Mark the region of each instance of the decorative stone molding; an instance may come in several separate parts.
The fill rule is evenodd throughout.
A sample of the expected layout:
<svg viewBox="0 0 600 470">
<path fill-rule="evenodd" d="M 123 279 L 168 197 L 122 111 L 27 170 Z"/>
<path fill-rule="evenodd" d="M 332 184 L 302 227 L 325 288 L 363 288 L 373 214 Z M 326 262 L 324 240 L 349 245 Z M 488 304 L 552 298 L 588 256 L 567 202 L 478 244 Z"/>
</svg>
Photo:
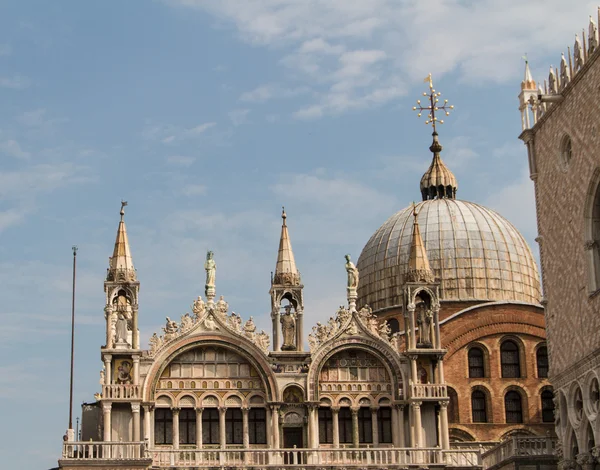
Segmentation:
<svg viewBox="0 0 600 470">
<path fill-rule="evenodd" d="M 227 316 L 228 306 L 222 295 L 216 303 L 205 303 L 200 296 L 193 303 L 191 307 L 193 315 L 186 313 L 182 315 L 180 324 L 166 316 L 166 325 L 162 328 L 165 334 L 160 336 L 155 333 L 150 337 L 148 356 L 153 357 L 167 345 L 188 334 L 224 330 L 249 340 L 253 343 L 267 356 L 270 343 L 270 339 L 267 333 L 262 329 L 258 334 L 252 316 L 242 327 L 242 318 L 234 312 Z"/>
<path fill-rule="evenodd" d="M 577 461 L 575 460 L 570 460 L 566 459 L 568 460 L 562 460 L 558 465 L 558 469 L 561 470 L 576 470 L 577 468 Z"/>
<path fill-rule="evenodd" d="M 319 322 L 312 328 L 312 332 L 308 336 L 309 348 L 312 353 L 329 341 L 341 335 L 353 336 L 360 335 L 360 330 L 367 332 L 389 344 L 393 344 L 397 349 L 399 345 L 399 335 L 396 334 L 392 335 L 390 326 L 386 320 L 380 321 L 376 316 L 372 314 L 372 309 L 366 305 L 358 311 L 346 309 L 344 306 L 340 306 L 334 317 L 329 318 L 327 324 L 323 324 Z"/>
<path fill-rule="evenodd" d="M 140 404 L 138 403 L 131 403 L 131 409 L 133 413 L 139 413 L 140 411 Z"/>
<path fill-rule="evenodd" d="M 582 466 L 593 462 L 592 454 L 588 453 L 581 453 L 576 456 L 576 461 L 578 465 Z"/>
</svg>

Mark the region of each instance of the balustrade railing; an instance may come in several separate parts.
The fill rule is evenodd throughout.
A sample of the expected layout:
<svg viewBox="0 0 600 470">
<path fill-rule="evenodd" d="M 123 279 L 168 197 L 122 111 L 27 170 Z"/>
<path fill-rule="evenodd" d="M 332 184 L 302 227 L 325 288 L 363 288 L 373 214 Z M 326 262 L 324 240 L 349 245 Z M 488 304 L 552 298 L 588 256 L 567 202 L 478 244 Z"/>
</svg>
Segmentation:
<svg viewBox="0 0 600 470">
<path fill-rule="evenodd" d="M 501 443 L 496 446 L 482 455 L 482 461 L 484 468 L 488 468 L 498 464 L 512 457 L 541 456 L 554 456 L 556 452 L 556 439 L 549 437 L 513 437 Z"/>
<path fill-rule="evenodd" d="M 154 466 L 171 466 L 186 468 L 192 467 L 237 466 L 256 466 L 263 467 L 284 465 L 288 466 L 333 465 L 374 465 L 378 466 L 391 465 L 406 465 L 443 464 L 444 458 L 440 449 L 401 449 L 397 448 L 367 449 L 358 449 L 274 449 L 254 450 L 201 450 L 193 449 L 189 450 L 155 449 L 149 451 Z"/>
<path fill-rule="evenodd" d="M 411 392 L 411 398 L 428 399 L 432 399 L 447 398 L 447 386 L 444 384 L 410 384 Z"/>
<path fill-rule="evenodd" d="M 102 396 L 104 399 L 108 399 L 116 401 L 121 400 L 127 400 L 136 399 L 140 398 L 140 391 L 141 387 L 140 385 L 124 384 L 111 384 L 107 385 L 102 385 Z"/>
<path fill-rule="evenodd" d="M 63 442 L 62 459 L 77 459 L 86 460 L 103 459 L 120 460 L 147 459 L 148 456 L 145 442 L 108 442 L 90 441 L 88 442 Z"/>
</svg>

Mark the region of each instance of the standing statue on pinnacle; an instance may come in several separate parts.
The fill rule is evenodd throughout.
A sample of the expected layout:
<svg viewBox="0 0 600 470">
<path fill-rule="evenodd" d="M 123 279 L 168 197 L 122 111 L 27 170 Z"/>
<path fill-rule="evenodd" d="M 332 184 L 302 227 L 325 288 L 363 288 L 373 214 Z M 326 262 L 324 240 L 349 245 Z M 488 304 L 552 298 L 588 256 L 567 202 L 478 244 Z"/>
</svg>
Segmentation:
<svg viewBox="0 0 600 470">
<path fill-rule="evenodd" d="M 345 267 L 348 275 L 347 288 L 350 289 L 357 289 L 359 280 L 359 274 L 358 270 L 354 264 L 351 260 L 350 254 L 345 255 L 346 263 Z"/>
<path fill-rule="evenodd" d="M 214 260 L 214 254 L 212 251 L 208 251 L 206 256 L 206 260 L 204 266 L 206 272 L 205 295 L 209 300 L 214 298 L 215 292 L 216 264 Z"/>
</svg>

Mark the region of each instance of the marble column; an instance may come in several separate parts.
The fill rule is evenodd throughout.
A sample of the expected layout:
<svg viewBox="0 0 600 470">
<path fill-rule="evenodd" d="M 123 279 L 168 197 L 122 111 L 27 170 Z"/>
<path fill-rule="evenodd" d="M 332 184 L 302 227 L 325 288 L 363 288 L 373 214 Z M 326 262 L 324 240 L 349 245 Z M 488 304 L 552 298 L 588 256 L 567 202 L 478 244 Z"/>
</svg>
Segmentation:
<svg viewBox="0 0 600 470">
<path fill-rule="evenodd" d="M 147 441 L 149 446 L 153 447 L 154 443 L 151 440 L 151 426 L 153 405 L 143 405 L 144 415 L 144 440 Z"/>
<path fill-rule="evenodd" d="M 370 408 L 371 413 L 372 433 L 372 443 L 376 448 L 379 444 L 379 437 L 378 418 L 377 414 L 378 410 L 378 407 L 374 406 Z"/>
<path fill-rule="evenodd" d="M 444 372 L 443 360 L 441 359 L 439 360 L 438 361 L 438 372 L 439 382 L 440 384 L 444 384 L 445 381 Z"/>
<path fill-rule="evenodd" d="M 296 350 L 299 351 L 303 351 L 303 313 L 302 309 L 297 311 L 296 322 Z"/>
<path fill-rule="evenodd" d="M 132 311 L 132 348 L 137 350 L 138 348 L 139 350 L 139 340 L 138 317 L 138 306 L 134 304 Z"/>
<path fill-rule="evenodd" d="M 280 441 L 279 436 L 280 438 L 279 423 L 279 405 L 271 405 L 271 422 L 272 444 L 273 449 L 280 449 Z"/>
<path fill-rule="evenodd" d="M 358 413 L 360 408 L 353 408 L 355 407 L 351 408 L 352 420 L 352 435 L 353 447 L 358 448 L 360 443 L 359 442 L 359 432 L 358 417 Z"/>
<path fill-rule="evenodd" d="M 203 408 L 201 407 L 197 407 L 196 410 L 196 448 L 198 449 L 202 449 L 203 442 L 202 441 L 202 420 Z"/>
<path fill-rule="evenodd" d="M 133 362 L 133 366 L 132 370 L 133 374 L 133 384 L 138 386 L 139 382 L 139 363 L 140 359 L 139 356 L 133 356 L 132 358 Z M 135 398 L 139 398 L 141 397 L 137 397 Z"/>
<path fill-rule="evenodd" d="M 273 351 L 280 351 L 280 314 L 278 310 L 272 313 L 272 321 L 273 343 Z"/>
<path fill-rule="evenodd" d="M 105 373 L 105 385 L 110 385 L 112 381 L 112 370 L 111 365 L 112 359 L 112 355 L 108 354 L 104 355 Z"/>
<path fill-rule="evenodd" d="M 272 418 L 271 407 L 267 405 L 266 410 L 266 424 L 265 422 L 266 427 L 267 447 L 267 448 L 272 449 L 273 445 L 272 432 L 269 432 L 269 428 L 272 424 Z"/>
<path fill-rule="evenodd" d="M 112 349 L 113 347 L 112 321 L 113 309 L 111 305 L 107 305 L 105 308 L 106 330 L 106 349 Z"/>
<path fill-rule="evenodd" d="M 141 438 L 140 433 L 140 403 L 131 403 L 131 408 L 133 419 L 133 435 L 132 442 L 140 442 Z"/>
<path fill-rule="evenodd" d="M 102 402 L 103 416 L 103 440 L 106 442 L 110 442 L 112 439 L 112 423 L 111 416 L 112 402 Z"/>
<path fill-rule="evenodd" d="M 441 445 L 442 449 L 449 449 L 450 447 L 449 439 L 448 418 L 447 407 L 448 409 L 448 401 L 441 401 L 440 404 L 440 408 L 439 415 L 440 419 L 441 437 Z"/>
<path fill-rule="evenodd" d="M 412 402 L 411 405 L 413 412 L 414 419 L 413 420 L 414 425 L 415 447 L 423 447 L 422 442 L 422 429 L 421 410 L 421 406 L 422 402 Z"/>
<path fill-rule="evenodd" d="M 227 409 L 224 407 L 219 407 L 219 426 L 220 444 L 220 448 L 225 450 L 226 446 L 226 413 Z"/>
<path fill-rule="evenodd" d="M 439 307 L 433 311 L 434 321 L 435 335 L 435 339 L 434 344 L 436 349 L 441 349 L 441 337 L 440 333 L 439 312 Z"/>
<path fill-rule="evenodd" d="M 411 374 L 411 380 L 412 384 L 418 384 L 419 382 L 418 372 L 417 367 L 417 361 L 418 357 L 416 356 L 410 356 Z"/>
<path fill-rule="evenodd" d="M 249 447 L 249 425 L 248 421 L 249 409 L 248 407 L 242 407 L 241 412 L 242 410 L 243 440 L 243 447 L 246 449 L 250 448 Z"/>
<path fill-rule="evenodd" d="M 410 349 L 416 349 L 416 338 L 414 314 L 415 310 L 415 304 L 409 304 L 407 308 L 408 324 L 408 338 L 409 336 L 408 347 Z"/>
<path fill-rule="evenodd" d="M 179 418 L 180 408 L 172 408 L 172 427 L 173 449 L 179 449 Z"/>
<path fill-rule="evenodd" d="M 339 414 L 340 408 L 338 407 L 331 407 L 333 426 L 332 432 L 333 434 L 333 444 L 334 448 L 338 449 L 340 445 L 339 440 Z"/>
</svg>

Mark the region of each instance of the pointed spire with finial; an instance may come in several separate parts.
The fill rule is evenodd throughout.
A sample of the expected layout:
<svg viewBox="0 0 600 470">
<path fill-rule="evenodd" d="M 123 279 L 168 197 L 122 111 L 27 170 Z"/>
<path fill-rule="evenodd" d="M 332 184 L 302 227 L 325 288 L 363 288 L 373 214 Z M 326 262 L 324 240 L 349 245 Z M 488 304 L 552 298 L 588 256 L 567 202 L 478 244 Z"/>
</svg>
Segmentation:
<svg viewBox="0 0 600 470">
<path fill-rule="evenodd" d="M 427 254 L 420 232 L 418 221 L 417 207 L 413 202 L 413 227 L 409 259 L 408 264 L 408 269 L 405 277 L 405 281 L 410 282 L 434 283 L 434 278 L 433 273 L 430 266 Z"/>
<path fill-rule="evenodd" d="M 523 56 L 525 63 L 525 69 L 524 78 L 521 84 L 521 90 L 536 90 L 537 86 L 535 81 L 532 76 L 528 62 L 527 55 Z"/>
<path fill-rule="evenodd" d="M 423 80 L 429 83 L 429 92 L 424 92 L 423 96 L 427 97 L 429 103 L 425 105 L 421 103 L 421 100 L 417 100 L 417 106 L 413 107 L 413 110 L 418 111 L 418 117 L 421 117 L 423 111 L 428 111 L 428 116 L 424 124 L 432 126 L 433 131 L 432 135 L 433 141 L 429 149 L 433 154 L 433 159 L 431 164 L 421 179 L 420 188 L 423 200 L 443 198 L 454 199 L 456 195 L 457 187 L 457 182 L 455 177 L 441 159 L 440 154 L 443 148 L 439 141 L 436 126 L 445 122 L 437 118 L 436 113 L 443 112 L 447 117 L 455 106 L 449 105 L 446 99 L 441 105 L 438 98 L 442 95 L 434 89 L 431 74 Z"/>
<path fill-rule="evenodd" d="M 282 227 L 278 254 L 275 272 L 273 278 L 273 283 L 283 285 L 300 285 L 300 275 L 296 267 L 294 256 L 286 222 L 287 216 L 284 208 L 282 208 Z"/>
<path fill-rule="evenodd" d="M 124 217 L 125 212 L 124 208 L 128 205 L 126 201 L 121 201 L 120 219 L 114 248 L 113 255 L 109 260 L 109 267 L 107 276 L 107 280 L 112 281 L 124 281 L 131 282 L 136 281 L 136 272 L 133 264 Z"/>
</svg>

